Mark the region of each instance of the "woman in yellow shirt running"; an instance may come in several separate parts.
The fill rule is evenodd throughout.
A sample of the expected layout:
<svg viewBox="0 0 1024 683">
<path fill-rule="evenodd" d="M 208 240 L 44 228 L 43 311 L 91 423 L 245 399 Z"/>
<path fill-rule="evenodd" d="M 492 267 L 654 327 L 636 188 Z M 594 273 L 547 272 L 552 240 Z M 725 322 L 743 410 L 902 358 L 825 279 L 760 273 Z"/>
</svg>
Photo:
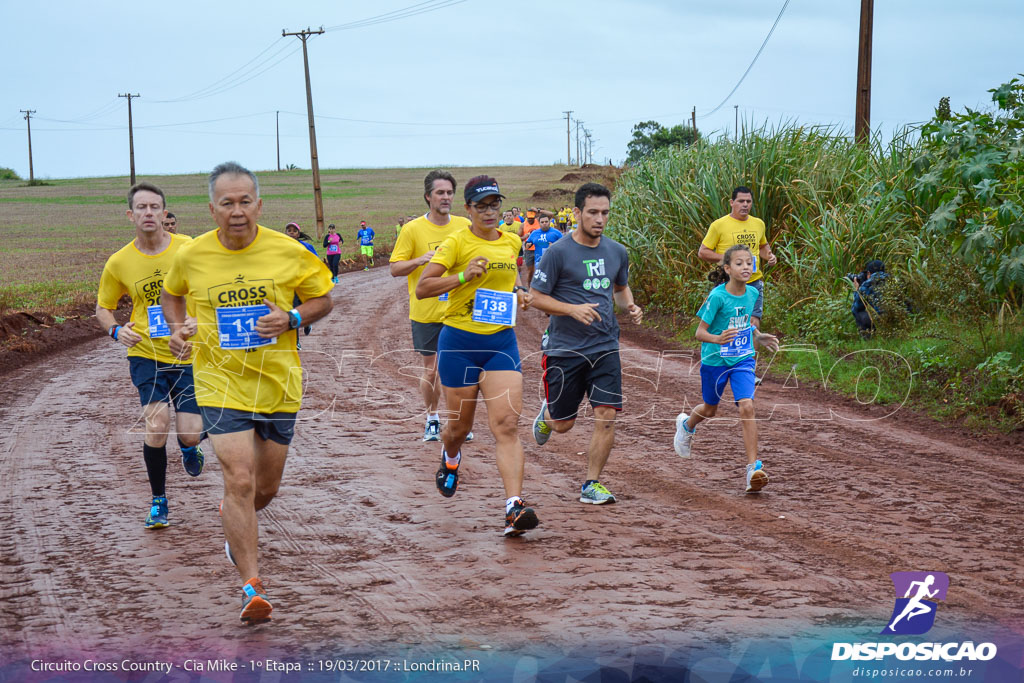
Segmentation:
<svg viewBox="0 0 1024 683">
<path fill-rule="evenodd" d="M 421 299 L 449 293 L 448 305 L 438 343 L 438 371 L 450 410 L 458 409 L 458 416 L 449 420 L 442 436 L 443 446 L 441 463 L 435 477 L 439 492 L 449 498 L 457 491 L 462 444 L 473 425 L 478 393 L 488 402 L 489 425 L 497 446 L 496 460 L 506 493 L 504 536 L 517 536 L 539 524 L 536 512 L 521 498 L 524 467 L 524 455 L 517 428 L 522 408 L 522 378 L 519 353 L 514 328 L 517 308 L 527 309 L 532 298 L 519 279 L 517 260 L 522 241 L 516 233 L 499 230 L 502 194 L 494 177 L 478 176 L 469 180 L 464 190 L 465 206 L 472 224 L 447 236 L 423 271 L 414 293 Z"/>
</svg>

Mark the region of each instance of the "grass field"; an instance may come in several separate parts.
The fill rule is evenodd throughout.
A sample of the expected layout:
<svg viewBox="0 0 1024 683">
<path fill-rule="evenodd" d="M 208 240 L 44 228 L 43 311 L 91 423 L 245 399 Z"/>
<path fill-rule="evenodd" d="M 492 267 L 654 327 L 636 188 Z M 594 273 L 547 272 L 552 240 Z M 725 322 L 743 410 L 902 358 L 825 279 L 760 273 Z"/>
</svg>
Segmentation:
<svg viewBox="0 0 1024 683">
<path fill-rule="evenodd" d="M 0 310 L 37 310 L 55 313 L 94 299 L 102 267 L 107 257 L 133 238 L 133 230 L 125 215 L 129 182 L 127 177 L 52 180 L 48 186 L 26 187 L 24 181 L 0 181 Z M 320 173 L 326 223 L 336 223 L 352 256 L 356 254 L 354 236 L 360 220 L 366 220 L 377 232 L 376 244 L 381 247 L 394 241 L 394 228 L 400 216 L 421 214 L 424 210 L 422 183 L 427 168 L 325 170 Z M 258 172 L 264 205 L 261 224 L 281 231 L 288 221 L 297 221 L 308 234 L 315 235 L 311 171 Z M 485 173 L 495 176 L 507 196 L 506 205 L 524 207 L 538 203 L 530 199 L 535 192 L 556 189 L 574 190 L 579 181 L 560 182 L 572 168 L 565 166 L 458 168 L 452 170 L 461 185 L 472 176 Z M 205 174 L 138 177 L 159 185 L 168 196 L 168 209 L 176 214 L 180 233 L 196 236 L 214 227 L 209 213 Z M 455 213 L 465 214 L 460 204 Z"/>
</svg>

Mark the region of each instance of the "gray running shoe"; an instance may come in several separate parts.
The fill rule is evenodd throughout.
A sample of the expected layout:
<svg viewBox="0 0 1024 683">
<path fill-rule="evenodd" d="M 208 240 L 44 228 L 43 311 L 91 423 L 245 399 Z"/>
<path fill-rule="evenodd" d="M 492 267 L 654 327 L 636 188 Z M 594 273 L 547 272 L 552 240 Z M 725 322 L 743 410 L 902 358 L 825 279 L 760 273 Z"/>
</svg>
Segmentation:
<svg viewBox="0 0 1024 683">
<path fill-rule="evenodd" d="M 580 502 L 598 505 L 617 502 L 615 496 L 599 482 L 593 482 L 582 489 Z"/>
<path fill-rule="evenodd" d="M 538 445 L 544 445 L 549 439 L 552 431 L 551 427 L 545 422 L 544 416 L 547 406 L 546 399 L 542 403 L 539 413 L 533 423 L 533 433 L 535 440 Z"/>
<path fill-rule="evenodd" d="M 679 457 L 684 458 L 690 457 L 691 453 L 691 445 L 694 433 L 684 427 L 689 416 L 684 412 L 678 415 L 676 419 L 676 432 L 674 438 L 674 447 L 675 451 Z"/>
</svg>

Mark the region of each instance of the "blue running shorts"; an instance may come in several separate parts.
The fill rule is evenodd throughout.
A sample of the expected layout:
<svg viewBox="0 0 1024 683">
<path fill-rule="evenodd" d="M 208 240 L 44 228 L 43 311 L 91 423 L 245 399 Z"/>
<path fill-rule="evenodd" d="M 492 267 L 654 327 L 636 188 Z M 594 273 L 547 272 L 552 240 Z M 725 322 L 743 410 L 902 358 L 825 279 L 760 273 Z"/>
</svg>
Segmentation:
<svg viewBox="0 0 1024 683">
<path fill-rule="evenodd" d="M 702 396 L 703 403 L 707 405 L 718 405 L 723 395 L 726 383 L 730 385 L 734 402 L 738 403 L 742 399 L 753 399 L 755 394 L 755 356 L 752 355 L 731 366 L 727 365 L 722 366 L 701 364 L 700 369 Z"/>
<path fill-rule="evenodd" d="M 493 334 L 476 334 L 445 325 L 438 338 L 438 371 L 442 385 L 448 387 L 464 387 L 479 384 L 481 371 L 514 371 L 521 372 L 521 366 L 518 345 L 514 329 L 508 328 Z"/>
<path fill-rule="evenodd" d="M 131 379 L 139 394 L 140 401 L 143 406 L 156 402 L 173 403 L 176 412 L 199 414 L 200 410 L 196 402 L 192 364 L 173 364 L 135 356 L 128 356 Z"/>
</svg>

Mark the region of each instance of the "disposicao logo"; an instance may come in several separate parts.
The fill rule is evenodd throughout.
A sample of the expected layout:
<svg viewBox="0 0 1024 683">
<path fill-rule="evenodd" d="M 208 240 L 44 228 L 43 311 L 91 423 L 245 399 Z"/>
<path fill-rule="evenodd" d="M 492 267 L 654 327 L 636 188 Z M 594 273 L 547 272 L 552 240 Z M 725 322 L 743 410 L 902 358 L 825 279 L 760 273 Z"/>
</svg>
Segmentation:
<svg viewBox="0 0 1024 683">
<path fill-rule="evenodd" d="M 890 574 L 897 596 L 892 615 L 887 626 L 882 630 L 880 634 L 918 635 L 926 633 L 933 626 L 937 610 L 937 600 L 945 601 L 949 585 L 948 576 L 941 572 L 895 572 Z"/>
<path fill-rule="evenodd" d="M 929 631 L 934 623 L 938 605 L 937 601 L 945 601 L 949 585 L 949 577 L 941 572 L 895 572 L 890 575 L 896 594 L 895 605 L 885 628 L 881 631 L 879 635 L 920 635 Z M 937 661 L 989 661 L 997 655 L 997 647 L 992 643 L 975 643 L 968 641 L 947 643 L 881 642 L 834 643 L 831 657 L 832 661 L 847 660 L 881 660 L 889 656 L 895 656 L 898 660 Z"/>
</svg>

